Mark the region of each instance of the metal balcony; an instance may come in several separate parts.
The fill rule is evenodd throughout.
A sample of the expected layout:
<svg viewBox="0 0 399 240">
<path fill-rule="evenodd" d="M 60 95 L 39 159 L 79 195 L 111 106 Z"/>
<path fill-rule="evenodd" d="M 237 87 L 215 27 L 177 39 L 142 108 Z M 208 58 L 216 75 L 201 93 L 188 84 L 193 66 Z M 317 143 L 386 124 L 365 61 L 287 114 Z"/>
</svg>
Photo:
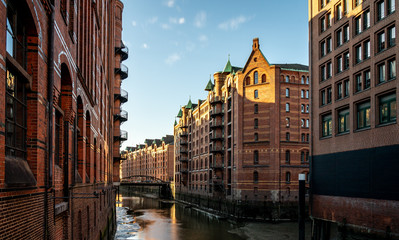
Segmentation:
<svg viewBox="0 0 399 240">
<path fill-rule="evenodd" d="M 212 163 L 211 167 L 214 169 L 220 169 L 224 168 L 224 163 L 220 162 L 216 162 L 216 161 Z"/>
<path fill-rule="evenodd" d="M 180 151 L 179 152 L 183 154 L 188 154 L 188 150 L 184 148 L 180 148 Z"/>
<path fill-rule="evenodd" d="M 217 121 L 215 122 L 211 122 L 210 127 L 212 129 L 219 128 L 223 128 L 223 124 L 224 125 L 222 121 Z"/>
<path fill-rule="evenodd" d="M 188 158 L 186 157 L 181 157 L 179 161 L 182 162 L 188 162 Z"/>
<path fill-rule="evenodd" d="M 209 139 L 212 141 L 220 141 L 224 140 L 224 134 L 212 134 L 211 138 Z"/>
<path fill-rule="evenodd" d="M 179 127 L 182 129 L 188 128 L 188 126 L 187 125 L 183 125 Z"/>
<path fill-rule="evenodd" d="M 122 123 L 128 120 L 128 112 L 124 110 L 120 110 L 120 113 L 114 115 L 114 121 L 120 120 L 119 121 Z"/>
<path fill-rule="evenodd" d="M 189 173 L 188 172 L 188 170 L 186 169 L 182 169 L 181 168 L 180 173 L 185 174 Z"/>
<path fill-rule="evenodd" d="M 126 141 L 128 138 L 128 132 L 124 130 L 120 130 L 120 131 L 119 135 L 115 135 L 114 137 L 114 141 Z"/>
<path fill-rule="evenodd" d="M 210 111 L 210 116 L 214 118 L 215 117 L 219 115 L 220 116 L 224 115 L 224 109 L 215 109 L 215 108 Z"/>
<path fill-rule="evenodd" d="M 183 138 L 188 137 L 188 133 L 186 132 L 181 133 L 179 134 L 181 138 L 185 137 Z"/>
<path fill-rule="evenodd" d="M 213 153 L 224 153 L 224 147 L 222 146 L 215 146 L 211 148 L 210 147 L 210 151 Z"/>
<path fill-rule="evenodd" d="M 121 62 L 127 59 L 128 57 L 129 51 L 128 47 L 124 45 L 122 41 L 121 42 L 121 46 L 119 47 L 115 47 L 115 52 L 116 54 L 120 54 L 121 56 Z"/>
<path fill-rule="evenodd" d="M 180 145 L 188 145 L 188 141 L 186 140 L 180 140 Z"/>
<path fill-rule="evenodd" d="M 220 104 L 223 103 L 223 99 L 224 101 L 223 97 L 217 96 L 216 96 L 212 98 L 210 102 L 212 106 L 213 105 L 220 103 Z"/>
<path fill-rule="evenodd" d="M 121 63 L 120 66 L 120 68 L 115 68 L 115 72 L 116 74 L 120 74 L 121 79 L 123 80 L 127 78 L 128 76 L 128 70 L 127 66 Z"/>
<path fill-rule="evenodd" d="M 119 99 L 121 103 L 126 103 L 128 100 L 128 92 L 122 89 L 120 89 L 120 93 L 116 93 L 114 94 L 114 98 L 115 100 Z"/>
</svg>

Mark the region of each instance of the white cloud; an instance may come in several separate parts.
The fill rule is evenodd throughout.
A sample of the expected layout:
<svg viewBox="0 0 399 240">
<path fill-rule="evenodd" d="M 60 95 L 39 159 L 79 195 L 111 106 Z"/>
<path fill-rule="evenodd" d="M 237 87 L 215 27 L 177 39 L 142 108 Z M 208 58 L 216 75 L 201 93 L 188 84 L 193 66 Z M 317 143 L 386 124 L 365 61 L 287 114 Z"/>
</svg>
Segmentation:
<svg viewBox="0 0 399 240">
<path fill-rule="evenodd" d="M 149 47 L 147 43 L 145 43 L 141 46 L 145 49 L 148 49 Z"/>
<path fill-rule="evenodd" d="M 178 18 L 171 18 L 173 17 L 169 18 L 169 22 L 172 24 L 183 24 L 185 23 L 185 19 L 184 17 Z"/>
<path fill-rule="evenodd" d="M 173 7 L 175 3 L 175 0 L 167 0 L 166 5 L 169 7 Z"/>
<path fill-rule="evenodd" d="M 148 21 L 150 24 L 154 24 L 158 21 L 158 17 L 155 16 L 155 17 L 150 18 Z"/>
<path fill-rule="evenodd" d="M 137 22 L 136 21 L 132 21 L 132 26 L 135 27 L 137 26 Z"/>
<path fill-rule="evenodd" d="M 197 14 L 194 21 L 194 25 L 199 28 L 201 28 L 205 26 L 207 18 L 206 12 L 202 11 L 198 13 Z"/>
<path fill-rule="evenodd" d="M 184 24 L 185 22 L 185 18 L 181 17 L 183 18 L 179 18 L 179 22 L 178 20 L 179 24 Z"/>
<path fill-rule="evenodd" d="M 165 63 L 169 65 L 173 65 L 173 64 L 181 59 L 181 57 L 178 53 L 174 53 L 174 54 L 168 56 L 168 57 L 165 61 Z"/>
<path fill-rule="evenodd" d="M 217 26 L 221 29 L 224 30 L 234 30 L 238 29 L 239 26 L 244 23 L 249 21 L 252 18 L 246 17 L 241 15 L 241 16 L 229 20 L 221 23 Z"/>
<path fill-rule="evenodd" d="M 166 24 L 167 23 L 162 23 L 161 26 L 161 28 L 165 30 L 170 29 L 170 25 Z"/>
<path fill-rule="evenodd" d="M 200 35 L 199 37 L 199 41 L 202 42 L 207 42 L 208 41 L 208 37 L 205 35 Z"/>
</svg>

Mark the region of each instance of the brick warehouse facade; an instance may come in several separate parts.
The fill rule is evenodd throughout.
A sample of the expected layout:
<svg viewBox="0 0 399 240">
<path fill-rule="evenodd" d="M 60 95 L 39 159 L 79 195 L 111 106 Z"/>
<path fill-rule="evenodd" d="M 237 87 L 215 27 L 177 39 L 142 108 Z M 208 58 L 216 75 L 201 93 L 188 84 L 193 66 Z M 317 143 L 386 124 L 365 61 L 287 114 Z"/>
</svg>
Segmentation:
<svg viewBox="0 0 399 240">
<path fill-rule="evenodd" d="M 0 239 L 109 239 L 115 228 L 115 203 L 116 189 L 113 182 L 119 182 L 120 142 L 127 138 L 120 130 L 120 125 L 127 117 L 120 109 L 120 105 L 127 100 L 127 94 L 120 89 L 121 80 L 127 78 L 127 71 L 120 62 L 128 57 L 127 49 L 121 42 L 123 4 L 118 0 L 63 0 L 59 1 L 49 0 L 34 1 L 22 0 L 6 0 L 0 2 L 0 32 L 0 79 L 0 104 L 5 107 L 0 107 Z"/>
<path fill-rule="evenodd" d="M 128 147 L 126 153 L 125 160 L 122 161 L 121 168 L 121 176 L 122 180 L 126 179 L 126 181 L 142 181 L 149 180 L 145 176 L 161 180 L 167 182 L 173 182 L 174 170 L 174 140 L 172 135 L 167 135 L 161 139 L 146 139 L 144 144 L 137 145 L 136 147 Z"/>
<path fill-rule="evenodd" d="M 178 115 L 180 119 L 174 128 L 175 142 L 175 179 L 176 195 L 182 199 L 191 199 L 185 196 L 199 195 L 205 198 L 218 199 L 227 199 L 231 203 L 252 203 L 257 206 L 273 205 L 275 210 L 281 205 L 295 205 L 298 195 L 298 173 L 304 173 L 308 175 L 309 139 L 309 79 L 307 66 L 296 64 L 270 64 L 261 52 L 258 39 L 254 39 L 251 55 L 243 68 L 233 67 L 229 60 L 223 71 L 214 74 L 214 83 L 210 80 L 205 90 L 209 92 L 207 98 L 195 104 L 190 101 L 186 106 L 182 107 Z M 219 210 L 230 212 L 227 205 L 224 210 L 219 204 Z M 283 217 L 283 213 L 278 211 L 278 217 Z"/>
<path fill-rule="evenodd" d="M 311 75 L 313 80 L 311 84 L 312 107 L 311 184 L 312 193 L 311 202 L 311 213 L 314 225 L 313 239 L 399 239 L 399 187 L 397 179 L 399 168 L 398 160 L 399 148 L 397 113 L 398 82 L 396 78 L 397 68 L 396 59 L 399 49 L 396 43 L 396 26 L 399 20 L 397 0 L 329 1 L 309 0 L 310 55 Z"/>
</svg>

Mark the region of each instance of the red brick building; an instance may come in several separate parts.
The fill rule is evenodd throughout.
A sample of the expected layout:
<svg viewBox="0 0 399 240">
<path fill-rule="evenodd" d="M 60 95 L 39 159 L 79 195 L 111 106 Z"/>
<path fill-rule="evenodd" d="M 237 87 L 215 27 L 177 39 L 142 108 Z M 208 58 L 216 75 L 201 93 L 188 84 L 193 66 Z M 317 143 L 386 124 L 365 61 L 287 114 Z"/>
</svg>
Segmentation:
<svg viewBox="0 0 399 240">
<path fill-rule="evenodd" d="M 397 10 L 398 0 L 367 0 L 359 1 L 337 0 L 309 0 L 310 56 L 310 72 L 313 80 L 311 84 L 312 107 L 311 184 L 312 193 L 311 202 L 311 213 L 313 220 L 313 239 L 399 239 L 399 185 L 397 179 L 399 168 L 399 128 L 397 120 L 397 99 L 399 83 L 396 79 L 397 68 L 396 59 L 399 49 L 396 39 L 396 26 L 399 22 L 399 14 Z"/>
<path fill-rule="evenodd" d="M 298 64 L 270 64 L 259 48 L 259 39 L 254 39 L 251 53 L 244 67 L 233 67 L 229 60 L 223 71 L 214 73 L 214 83 L 210 80 L 205 90 L 209 92 L 206 100 L 199 100 L 197 105 L 190 102 L 179 111 L 180 120 L 175 126 L 176 195 L 199 195 L 214 198 L 226 199 L 232 202 L 240 201 L 245 202 L 283 204 L 296 202 L 298 194 L 298 173 L 308 174 L 309 140 L 309 86 L 308 67 Z"/>
<path fill-rule="evenodd" d="M 120 142 L 127 137 L 119 130 L 120 124 L 128 118 L 120 109 L 120 105 L 127 100 L 127 94 L 120 89 L 121 80 L 127 77 L 127 70 L 119 63 L 127 58 L 128 53 L 121 40 L 123 4 L 118 0 L 62 0 L 58 1 L 50 0 L 33 1 L 23 0 L 6 0 L 0 2 L 0 53 L 0 105 L 5 106 L 0 108 L 0 239 L 101 239 L 110 238 L 115 227 L 115 197 L 116 189 L 112 183 L 119 181 Z"/>
<path fill-rule="evenodd" d="M 173 182 L 174 172 L 174 141 L 172 135 L 167 135 L 161 139 L 146 139 L 144 144 L 137 145 L 136 147 L 128 147 L 126 152 L 125 158 L 122 162 L 121 167 L 121 178 L 127 178 L 131 177 L 131 179 L 126 179 L 126 181 L 138 181 L 149 180 L 144 176 L 152 177 L 167 182 Z"/>
</svg>

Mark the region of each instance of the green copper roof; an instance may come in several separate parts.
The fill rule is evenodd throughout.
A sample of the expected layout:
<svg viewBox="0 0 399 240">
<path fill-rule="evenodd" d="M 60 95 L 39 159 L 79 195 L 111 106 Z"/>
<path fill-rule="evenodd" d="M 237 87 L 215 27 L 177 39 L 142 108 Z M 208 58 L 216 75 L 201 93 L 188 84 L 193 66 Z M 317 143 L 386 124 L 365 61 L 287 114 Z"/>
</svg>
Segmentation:
<svg viewBox="0 0 399 240">
<path fill-rule="evenodd" d="M 192 109 L 192 105 L 191 98 L 186 106 L 187 109 Z"/>
<path fill-rule="evenodd" d="M 177 124 L 177 121 L 175 119 L 174 126 L 178 125 Z"/>
<path fill-rule="evenodd" d="M 152 143 L 152 144 L 156 144 L 156 143 L 155 139 Z"/>
<path fill-rule="evenodd" d="M 180 109 L 178 114 L 177 117 L 180 118 L 182 117 L 182 110 Z"/>
<path fill-rule="evenodd" d="M 207 85 L 206 86 L 205 91 L 212 91 L 214 86 L 211 79 L 209 79 L 209 81 Z"/>
<path fill-rule="evenodd" d="M 231 73 L 232 69 L 232 66 L 229 59 L 228 58 L 228 62 L 227 62 L 225 67 L 223 71 L 225 73 L 226 72 Z"/>
</svg>

